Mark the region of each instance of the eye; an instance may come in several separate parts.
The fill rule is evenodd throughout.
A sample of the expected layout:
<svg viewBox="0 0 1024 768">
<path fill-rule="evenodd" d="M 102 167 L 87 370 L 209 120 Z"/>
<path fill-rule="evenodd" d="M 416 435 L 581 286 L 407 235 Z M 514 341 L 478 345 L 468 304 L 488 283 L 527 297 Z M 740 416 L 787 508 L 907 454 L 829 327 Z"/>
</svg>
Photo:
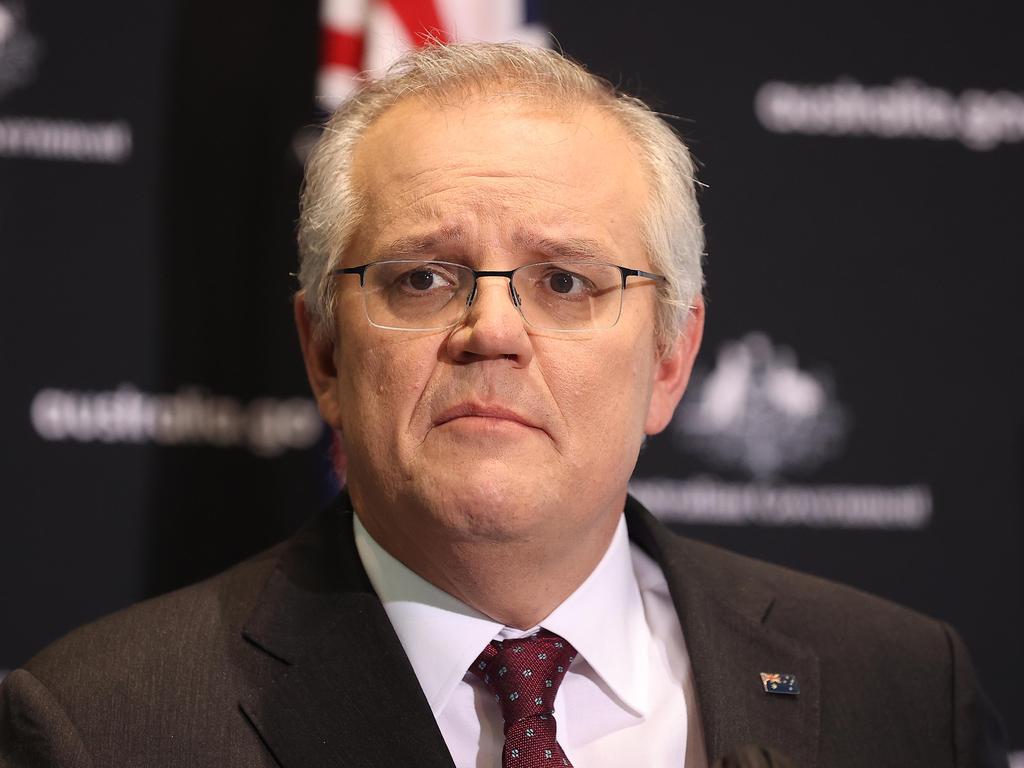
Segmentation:
<svg viewBox="0 0 1024 768">
<path fill-rule="evenodd" d="M 406 279 L 409 285 L 416 290 L 427 290 L 434 286 L 437 276 L 432 272 L 425 269 L 421 269 L 408 274 Z"/>
<path fill-rule="evenodd" d="M 592 281 L 576 273 L 563 270 L 552 270 L 543 277 L 543 284 L 546 289 L 555 294 L 566 296 L 571 296 L 589 293 L 593 287 Z"/>
<path fill-rule="evenodd" d="M 559 272 L 549 276 L 548 280 L 550 288 L 557 293 L 570 293 L 573 289 L 576 282 L 571 274 L 563 272 Z"/>
<path fill-rule="evenodd" d="M 450 289 L 458 285 L 459 281 L 456 276 L 439 264 L 422 264 L 401 274 L 396 282 L 400 288 L 412 293 L 423 293 Z"/>
</svg>

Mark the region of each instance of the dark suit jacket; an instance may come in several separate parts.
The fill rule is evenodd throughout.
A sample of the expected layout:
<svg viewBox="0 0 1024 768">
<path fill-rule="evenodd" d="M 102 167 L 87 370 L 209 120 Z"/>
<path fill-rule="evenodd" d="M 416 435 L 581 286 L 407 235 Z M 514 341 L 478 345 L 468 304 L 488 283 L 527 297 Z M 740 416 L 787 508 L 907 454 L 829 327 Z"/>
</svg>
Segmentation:
<svg viewBox="0 0 1024 768">
<path fill-rule="evenodd" d="M 202 583 L 138 605 L 72 632 L 7 677 L 0 691 L 0 765 L 93 767 L 230 766 L 451 768 L 452 762 L 414 673 L 355 552 L 348 501 L 344 496 L 287 542 Z M 747 742 L 774 747 L 802 768 L 1006 766 L 994 717 L 977 688 L 963 644 L 948 626 L 865 594 L 675 536 L 632 499 L 625 510 L 631 537 L 660 563 L 670 584 L 691 659 L 710 760 Z M 793 673 L 801 686 L 798 697 L 765 694 L 759 672 Z"/>
</svg>

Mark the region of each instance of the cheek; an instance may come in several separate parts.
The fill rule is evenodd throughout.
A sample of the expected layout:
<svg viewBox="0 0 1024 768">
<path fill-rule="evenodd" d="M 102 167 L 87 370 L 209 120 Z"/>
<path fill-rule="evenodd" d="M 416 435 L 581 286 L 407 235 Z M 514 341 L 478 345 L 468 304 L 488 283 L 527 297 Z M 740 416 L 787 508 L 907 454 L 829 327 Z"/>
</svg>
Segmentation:
<svg viewBox="0 0 1024 768">
<path fill-rule="evenodd" d="M 409 426 L 411 414 L 422 393 L 432 367 L 433 356 L 429 351 L 421 350 L 414 352 L 416 345 L 405 339 L 381 338 L 377 333 L 360 339 L 341 351 L 339 363 L 339 383 L 343 425 L 347 440 L 357 439 L 374 452 L 393 451 L 396 443 Z"/>
<path fill-rule="evenodd" d="M 592 457 L 596 453 L 621 455 L 624 444 L 641 442 L 650 394 L 650 367 L 643 365 L 636 350 L 619 346 L 592 345 L 584 343 L 573 349 L 575 353 L 561 355 L 557 364 L 548 366 L 552 391 L 564 418 L 576 455 Z"/>
</svg>

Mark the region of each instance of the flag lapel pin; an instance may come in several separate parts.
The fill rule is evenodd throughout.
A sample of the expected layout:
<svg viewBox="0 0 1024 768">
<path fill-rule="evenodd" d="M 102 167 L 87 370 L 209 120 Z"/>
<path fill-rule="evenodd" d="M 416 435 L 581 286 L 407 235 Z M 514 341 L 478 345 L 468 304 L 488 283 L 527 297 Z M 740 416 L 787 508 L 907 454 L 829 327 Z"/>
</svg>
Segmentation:
<svg viewBox="0 0 1024 768">
<path fill-rule="evenodd" d="M 767 694 L 790 695 L 795 695 L 799 694 L 799 686 L 796 678 L 794 674 L 774 673 L 769 673 L 761 672 L 760 676 L 764 690 Z"/>
</svg>

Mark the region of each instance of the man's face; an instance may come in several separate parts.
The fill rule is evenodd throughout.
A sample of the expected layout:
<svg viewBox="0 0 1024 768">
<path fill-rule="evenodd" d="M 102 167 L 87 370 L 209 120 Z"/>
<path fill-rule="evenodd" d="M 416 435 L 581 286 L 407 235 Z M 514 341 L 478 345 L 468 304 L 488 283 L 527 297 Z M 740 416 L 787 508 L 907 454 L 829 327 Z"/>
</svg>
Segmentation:
<svg viewBox="0 0 1024 768">
<path fill-rule="evenodd" d="M 538 536 L 576 536 L 616 522 L 643 437 L 664 429 L 681 394 L 699 338 L 699 315 L 675 355 L 660 356 L 655 339 L 655 287 L 651 281 L 629 278 L 620 320 L 612 329 L 570 334 L 536 330 L 526 324 L 510 300 L 506 278 L 481 278 L 474 303 L 464 322 L 446 331 L 414 332 L 379 329 L 367 322 L 356 275 L 341 275 L 335 314 L 337 344 L 318 351 L 307 340 L 307 361 L 324 417 L 343 433 L 348 459 L 348 482 L 354 503 L 377 536 L 386 530 L 410 539 L 446 536 L 453 540 L 523 541 Z M 509 270 L 525 264 L 564 258 L 563 252 L 583 249 L 604 262 L 651 270 L 639 233 L 649 191 L 636 150 L 618 122 L 595 108 L 560 110 L 509 98 L 483 97 L 449 108 L 410 97 L 389 110 L 369 130 L 355 151 L 354 178 L 368 210 L 344 259 L 344 267 L 409 256 L 460 263 L 485 270 Z"/>
</svg>

